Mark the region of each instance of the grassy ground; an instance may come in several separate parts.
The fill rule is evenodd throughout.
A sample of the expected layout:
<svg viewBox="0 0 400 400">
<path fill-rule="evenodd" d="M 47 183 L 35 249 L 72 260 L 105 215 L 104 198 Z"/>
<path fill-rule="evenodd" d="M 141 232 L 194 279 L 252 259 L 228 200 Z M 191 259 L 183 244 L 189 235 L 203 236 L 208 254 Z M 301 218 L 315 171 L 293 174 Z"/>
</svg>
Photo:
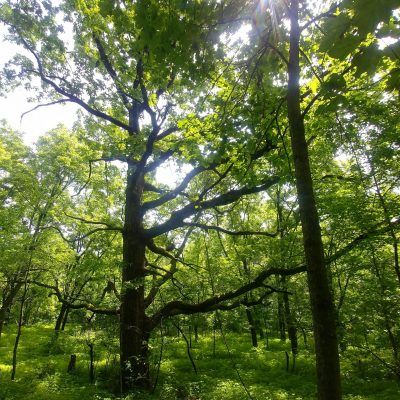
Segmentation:
<svg viewBox="0 0 400 400">
<path fill-rule="evenodd" d="M 216 337 L 215 356 L 212 336 L 201 337 L 198 343 L 194 343 L 191 351 L 197 370 L 197 375 L 187 355 L 186 344 L 182 338 L 168 337 L 164 339 L 162 361 L 154 394 L 135 393 L 128 399 L 197 400 L 241 400 L 246 399 L 269 400 L 299 400 L 315 398 L 315 379 L 313 355 L 306 349 L 301 349 L 294 371 L 287 372 L 285 352 L 289 345 L 277 339 L 269 340 L 268 349 L 263 342 L 257 350 L 251 347 L 250 338 L 245 335 L 228 334 Z M 15 333 L 7 329 L 0 342 L 0 400 L 96 400 L 117 398 L 118 378 L 116 352 L 118 344 L 104 337 L 83 333 L 71 326 L 55 340 L 53 326 L 25 327 L 20 342 L 16 380 L 10 382 L 12 351 Z M 394 380 L 389 378 L 381 367 L 370 361 L 361 359 L 349 349 L 342 358 L 343 391 L 345 400 L 400 400 L 400 385 Z M 89 384 L 89 348 L 86 341 L 94 342 L 96 362 L 96 380 L 94 384 Z M 67 370 L 70 354 L 77 354 L 77 369 L 71 375 Z M 152 343 L 154 362 L 159 358 L 160 342 L 156 340 Z M 158 375 L 154 367 L 153 376 Z"/>
</svg>

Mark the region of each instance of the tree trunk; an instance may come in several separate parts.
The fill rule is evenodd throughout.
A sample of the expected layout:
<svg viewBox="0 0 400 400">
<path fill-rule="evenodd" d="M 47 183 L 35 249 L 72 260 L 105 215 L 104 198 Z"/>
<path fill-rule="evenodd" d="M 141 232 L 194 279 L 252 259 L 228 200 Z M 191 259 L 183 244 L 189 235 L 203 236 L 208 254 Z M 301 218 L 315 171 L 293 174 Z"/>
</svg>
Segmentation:
<svg viewBox="0 0 400 400">
<path fill-rule="evenodd" d="M 64 315 L 62 322 L 61 329 L 61 331 L 64 331 L 65 330 L 66 322 L 67 324 L 69 314 L 71 309 L 67 305 L 67 308 Z"/>
<path fill-rule="evenodd" d="M 303 341 L 305 348 L 308 348 L 308 344 L 307 335 L 306 329 L 304 327 L 300 326 L 300 329 L 302 333 L 303 339 Z"/>
<path fill-rule="evenodd" d="M 300 107 L 300 78 L 299 47 L 301 31 L 299 25 L 299 0 L 292 0 L 290 8 L 290 19 L 291 23 L 288 74 L 288 92 L 287 97 L 288 115 L 291 138 L 291 145 L 293 154 L 300 216 L 302 228 L 311 306 L 313 317 L 313 322 L 316 356 L 317 381 L 318 399 L 323 400 L 336 400 L 341 399 L 340 368 L 336 332 L 334 307 L 328 281 L 318 214 L 315 201 L 306 140 L 304 122 Z"/>
<path fill-rule="evenodd" d="M 136 387 L 149 388 L 148 344 L 149 334 L 145 313 L 144 290 L 145 264 L 145 243 L 142 232 L 141 206 L 143 190 L 143 176 L 135 177 L 133 167 L 129 166 L 128 171 L 125 210 L 125 220 L 123 232 L 123 258 L 120 324 L 120 353 L 121 375 L 121 392 L 125 394 Z"/>
<path fill-rule="evenodd" d="M 256 332 L 254 319 L 251 310 L 248 308 L 246 308 L 246 314 L 249 326 L 249 328 L 252 340 L 252 346 L 254 347 L 258 347 L 257 333 Z"/>
<path fill-rule="evenodd" d="M 0 309 L 0 339 L 1 337 L 2 331 L 4 323 L 7 317 L 9 309 L 13 303 L 15 298 L 23 284 L 21 283 L 16 283 L 11 289 L 10 291 L 4 298 L 2 305 Z"/>
<path fill-rule="evenodd" d="M 293 367 L 294 365 L 296 356 L 298 352 L 298 347 L 297 330 L 290 307 L 289 294 L 286 292 L 283 295 L 285 314 L 285 318 L 288 335 L 291 344 L 291 348 L 293 360 Z M 286 281 L 285 277 L 282 277 L 282 283 L 285 290 L 287 289 Z"/>
<path fill-rule="evenodd" d="M 381 304 L 381 315 L 383 316 L 384 324 L 390 344 L 391 344 L 394 364 L 397 376 L 400 376 L 400 362 L 399 351 L 400 353 L 399 344 L 399 339 L 393 331 L 395 324 L 393 320 L 390 316 L 390 311 L 387 303 L 384 300 Z M 382 299 L 386 299 L 388 295 L 384 277 L 383 274 L 383 269 L 381 272 L 374 253 L 373 251 L 372 256 L 372 261 L 374 269 L 375 274 L 378 279 Z"/>
<path fill-rule="evenodd" d="M 55 331 L 58 332 L 61 330 L 63 325 L 67 310 L 68 306 L 64 303 L 62 303 L 60 311 L 56 321 L 55 327 Z"/>
<path fill-rule="evenodd" d="M 194 339 L 197 344 L 198 340 L 198 318 L 196 317 L 193 322 L 194 326 Z"/>
<path fill-rule="evenodd" d="M 24 289 L 21 300 L 20 310 L 18 322 L 18 328 L 16 337 L 14 345 L 13 352 L 12 367 L 11 380 L 15 379 L 17 364 L 17 354 L 20 338 L 22 333 L 22 329 L 24 316 L 24 309 L 27 292 L 27 276 L 26 274 L 25 280 Z"/>
<path fill-rule="evenodd" d="M 250 308 L 246 307 L 246 312 L 247 320 L 249 325 L 249 329 L 252 341 L 252 346 L 254 347 L 258 347 L 257 333 L 252 311 Z M 251 278 L 250 270 L 248 266 L 246 258 L 242 260 L 244 272 L 247 277 L 248 282 L 250 282 Z M 245 301 L 248 302 L 250 297 L 246 293 L 245 297 Z M 240 274 L 240 269 L 239 272 Z"/>
<path fill-rule="evenodd" d="M 94 347 L 93 343 L 87 343 L 87 344 L 89 348 L 89 355 L 90 359 L 89 372 L 89 381 L 90 383 L 94 383 L 95 378 L 94 371 L 94 354 L 93 347 Z"/>
<path fill-rule="evenodd" d="M 260 319 L 257 318 L 255 321 L 255 323 L 259 333 L 260 340 L 264 340 L 265 336 L 263 327 L 261 323 Z"/>
<path fill-rule="evenodd" d="M 277 312 L 278 310 L 278 328 L 279 336 L 282 341 L 286 341 L 286 335 L 284 317 L 284 306 L 281 293 L 277 293 L 278 307 Z"/>
</svg>

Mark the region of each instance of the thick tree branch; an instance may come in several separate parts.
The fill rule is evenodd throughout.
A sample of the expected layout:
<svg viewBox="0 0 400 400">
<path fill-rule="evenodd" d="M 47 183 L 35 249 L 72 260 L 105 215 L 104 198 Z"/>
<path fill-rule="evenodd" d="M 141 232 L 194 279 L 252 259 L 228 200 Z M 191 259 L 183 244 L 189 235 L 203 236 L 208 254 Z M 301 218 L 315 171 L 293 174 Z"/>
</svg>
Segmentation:
<svg viewBox="0 0 400 400">
<path fill-rule="evenodd" d="M 101 308 L 89 303 L 84 302 L 80 303 L 74 303 L 67 300 L 63 297 L 61 292 L 58 286 L 46 284 L 35 280 L 27 280 L 27 283 L 32 284 L 52 290 L 53 292 L 52 294 L 56 296 L 60 303 L 67 305 L 71 309 L 85 309 L 92 312 L 97 314 L 112 315 L 118 315 L 119 311 L 118 309 L 113 309 Z"/>
<path fill-rule="evenodd" d="M 156 245 L 153 240 L 154 239 L 149 239 L 146 241 L 146 245 L 149 250 L 156 254 L 158 254 L 170 260 L 174 263 L 178 262 L 184 265 L 191 267 L 198 267 L 195 264 L 186 262 L 183 259 L 179 258 L 181 252 L 178 252 L 177 255 L 174 255 L 169 252 L 165 249 Z"/>
<path fill-rule="evenodd" d="M 147 173 L 152 171 L 156 169 L 162 164 L 166 161 L 173 155 L 177 152 L 173 150 L 167 150 L 158 155 L 159 156 L 155 160 L 150 163 L 145 167 L 144 172 Z"/>
<path fill-rule="evenodd" d="M 144 191 L 157 193 L 163 195 L 170 192 L 169 191 L 169 190 L 162 189 L 157 187 L 156 186 L 149 183 L 145 182 L 144 187 Z"/>
<path fill-rule="evenodd" d="M 162 132 L 158 134 L 155 140 L 156 141 L 157 141 L 161 140 L 178 131 L 179 131 L 179 128 L 177 126 L 173 126 L 171 127 L 166 129 Z"/>
<path fill-rule="evenodd" d="M 277 236 L 279 232 L 272 233 L 260 231 L 233 231 L 225 229 L 216 225 L 208 225 L 199 223 L 189 222 L 184 222 L 183 225 L 188 226 L 198 227 L 199 228 L 206 231 L 211 230 L 215 230 L 229 235 L 236 236 L 249 236 L 254 235 L 272 237 L 272 238 Z"/>
<path fill-rule="evenodd" d="M 273 290 L 266 291 L 265 293 L 256 300 L 249 301 L 246 299 L 239 300 L 229 304 L 220 304 L 216 306 L 211 310 L 210 311 L 220 310 L 224 311 L 228 311 L 232 310 L 241 306 L 243 306 L 247 308 L 255 306 L 263 303 L 264 299 L 270 295 L 277 292 L 281 292 L 281 291 L 277 289 L 273 289 Z"/>
<path fill-rule="evenodd" d="M 267 189 L 279 181 L 279 177 L 274 177 L 269 179 L 264 183 L 258 186 L 250 187 L 243 187 L 239 189 L 232 190 L 225 193 L 210 200 L 190 203 L 181 209 L 172 213 L 170 219 L 159 225 L 145 230 L 145 235 L 152 238 L 173 230 L 184 225 L 184 220 L 200 211 L 230 204 L 235 202 L 243 196 L 261 192 Z"/>
<path fill-rule="evenodd" d="M 95 34 L 93 34 L 93 39 L 95 43 L 99 53 L 100 58 L 105 68 L 112 79 L 114 83 L 118 93 L 123 103 L 128 110 L 131 106 L 127 93 L 123 91 L 117 76 L 116 72 L 113 67 L 98 36 Z"/>
<path fill-rule="evenodd" d="M 232 300 L 254 289 L 262 287 L 268 287 L 271 291 L 275 292 L 279 290 L 265 285 L 264 282 L 268 277 L 275 275 L 290 276 L 305 272 L 307 268 L 305 264 L 296 267 L 287 269 L 283 268 L 269 268 L 259 273 L 257 277 L 251 282 L 235 290 L 227 292 L 223 294 L 214 296 L 197 304 L 191 304 L 178 301 L 173 301 L 167 304 L 163 307 L 150 318 L 151 323 L 153 327 L 157 325 L 162 318 L 182 314 L 192 314 L 211 311 L 218 309 L 229 309 L 230 305 L 222 304 L 226 301 Z M 326 259 L 326 264 L 328 265 L 353 249 L 364 240 L 373 236 L 388 232 L 388 226 L 382 226 L 386 222 L 381 222 L 372 229 L 360 235 L 334 254 Z M 395 226 L 400 224 L 400 217 L 394 221 Z"/>
<path fill-rule="evenodd" d="M 207 312 L 217 309 L 222 303 L 236 298 L 254 289 L 264 286 L 264 280 L 270 276 L 275 275 L 280 275 L 289 276 L 307 271 L 305 265 L 290 269 L 274 268 L 270 268 L 261 272 L 252 282 L 246 284 L 235 290 L 211 297 L 208 299 L 196 304 L 191 304 L 180 301 L 173 301 L 168 303 L 157 312 L 150 318 L 151 324 L 155 326 L 164 318 L 176 315 L 185 314 L 191 314 Z"/>
<path fill-rule="evenodd" d="M 66 213 L 64 213 L 67 217 L 73 219 L 87 224 L 100 225 L 106 226 L 109 229 L 107 230 L 121 231 L 122 233 L 123 228 L 121 227 L 117 227 L 105 222 L 99 221 L 95 221 L 89 220 L 79 217 L 70 215 Z"/>
<path fill-rule="evenodd" d="M 171 200 L 175 198 L 186 188 L 193 178 L 207 169 L 201 166 L 196 168 L 195 168 L 188 173 L 182 181 L 176 188 L 169 192 L 165 194 L 161 197 L 155 200 L 147 202 L 142 205 L 143 214 L 150 210 L 160 206 Z"/>
</svg>

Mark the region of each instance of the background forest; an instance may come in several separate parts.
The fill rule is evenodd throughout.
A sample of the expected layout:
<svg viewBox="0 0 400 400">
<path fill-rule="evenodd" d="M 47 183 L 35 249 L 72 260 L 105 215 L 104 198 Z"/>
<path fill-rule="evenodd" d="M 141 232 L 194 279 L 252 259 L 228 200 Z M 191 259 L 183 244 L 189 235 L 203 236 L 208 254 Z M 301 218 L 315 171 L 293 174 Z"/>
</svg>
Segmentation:
<svg viewBox="0 0 400 400">
<path fill-rule="evenodd" d="M 31 93 L 32 110 L 20 110 L 23 115 L 44 107 L 50 114 L 54 105 L 73 103 L 80 107 L 72 130 L 59 124 L 31 146 L 3 120 L 0 127 L 0 399 L 245 399 L 397 399 L 400 395 L 400 276 L 399 253 L 400 193 L 400 0 L 345 0 L 337 2 L 312 0 L 63 0 L 0 0 L 0 23 L 7 32 L 7 39 L 19 47 L 0 73 L 0 91 L 4 96 L 22 86 Z"/>
</svg>

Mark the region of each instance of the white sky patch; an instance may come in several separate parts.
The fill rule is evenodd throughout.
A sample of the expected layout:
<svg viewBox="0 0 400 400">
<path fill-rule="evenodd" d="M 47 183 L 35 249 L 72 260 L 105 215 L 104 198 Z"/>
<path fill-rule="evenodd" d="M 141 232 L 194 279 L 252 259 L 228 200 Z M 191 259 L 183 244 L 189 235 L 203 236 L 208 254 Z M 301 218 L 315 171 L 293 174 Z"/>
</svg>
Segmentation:
<svg viewBox="0 0 400 400">
<path fill-rule="evenodd" d="M 76 111 L 80 108 L 73 104 L 57 105 L 46 107 L 42 107 L 25 115 L 21 121 L 21 115 L 26 112 L 34 108 L 38 103 L 28 102 L 28 98 L 32 96 L 33 92 L 30 92 L 21 87 L 10 93 L 4 94 L 4 97 L 0 97 L 0 119 L 5 119 L 12 128 L 19 131 L 24 132 L 24 138 L 26 143 L 33 144 L 41 135 L 54 128 L 59 124 L 64 124 L 66 127 L 71 128 L 76 119 Z M 12 43 L 4 41 L 4 36 L 7 35 L 7 30 L 2 26 L 0 26 L 0 70 L 4 67 L 5 63 L 18 53 L 24 54 L 23 48 Z"/>
<path fill-rule="evenodd" d="M 5 119 L 12 129 L 22 132 L 24 135 L 24 141 L 30 145 L 34 144 L 40 136 L 53 129 L 58 125 L 62 124 L 71 129 L 74 123 L 77 119 L 77 111 L 81 109 L 78 105 L 71 103 L 41 107 L 25 115 L 21 118 L 22 114 L 32 109 L 40 103 L 28 102 L 28 98 L 35 94 L 21 86 L 9 93 L 4 93 L 4 97 L 0 97 L 0 119 Z M 172 188 L 175 187 L 192 168 L 189 164 L 179 168 L 175 163 L 164 163 L 161 167 L 157 169 L 156 176 L 157 181 Z M 24 53 L 24 49 L 10 42 L 4 41 L 4 37 L 7 33 L 6 29 L 0 25 L 0 70 L 16 53 Z M 149 125 L 150 121 L 146 113 L 141 123 Z M 66 34 L 67 36 L 72 35 L 72 31 Z"/>
<path fill-rule="evenodd" d="M 191 165 L 187 164 L 181 165 L 183 166 L 178 166 L 174 161 L 170 161 L 162 164 L 156 171 L 156 179 L 158 183 L 164 184 L 172 188 L 176 187 L 182 180 L 193 168 Z"/>
<path fill-rule="evenodd" d="M 389 37 L 386 37 L 378 39 L 378 46 L 380 50 L 381 50 L 397 42 L 398 42 L 398 38 L 396 38 L 388 36 Z"/>
<path fill-rule="evenodd" d="M 337 152 L 335 156 L 335 161 L 337 161 L 339 163 L 347 163 L 350 159 L 351 161 L 352 156 L 349 154 L 341 150 Z"/>
<path fill-rule="evenodd" d="M 54 128 L 59 124 L 64 124 L 67 128 L 71 128 L 76 119 L 76 112 L 79 107 L 73 104 L 59 105 L 55 105 L 47 107 L 42 107 L 34 111 L 27 114 L 21 119 L 21 115 L 25 112 L 33 108 L 36 104 L 26 101 L 30 94 L 22 88 L 18 88 L 12 93 L 8 94 L 6 98 L 0 98 L 0 119 L 5 119 L 12 128 L 24 133 L 25 142 L 32 145 L 40 136 Z"/>
<path fill-rule="evenodd" d="M 252 25 L 248 23 L 244 23 L 234 34 L 228 34 L 224 33 L 220 35 L 220 42 L 223 43 L 227 50 L 227 54 L 231 59 L 235 60 L 240 52 L 241 47 L 249 44 L 249 35 L 252 29 Z"/>
<path fill-rule="evenodd" d="M 231 45 L 235 44 L 240 41 L 243 44 L 249 44 L 249 34 L 252 28 L 252 24 L 246 23 L 241 26 L 234 34 L 230 36 L 227 44 L 230 46 Z"/>
</svg>

